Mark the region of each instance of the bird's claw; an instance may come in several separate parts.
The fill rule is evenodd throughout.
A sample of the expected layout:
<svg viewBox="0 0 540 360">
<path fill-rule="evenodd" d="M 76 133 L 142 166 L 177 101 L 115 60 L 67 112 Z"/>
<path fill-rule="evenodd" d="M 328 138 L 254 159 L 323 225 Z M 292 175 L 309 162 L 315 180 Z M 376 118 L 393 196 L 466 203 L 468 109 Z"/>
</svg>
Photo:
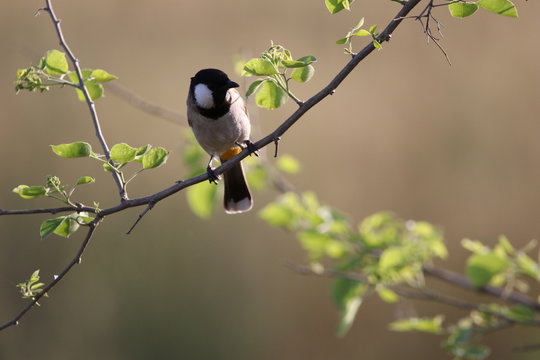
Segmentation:
<svg viewBox="0 0 540 360">
<path fill-rule="evenodd" d="M 207 173 L 209 182 L 217 185 L 220 178 L 210 166 L 208 166 L 207 169 Z"/>
</svg>

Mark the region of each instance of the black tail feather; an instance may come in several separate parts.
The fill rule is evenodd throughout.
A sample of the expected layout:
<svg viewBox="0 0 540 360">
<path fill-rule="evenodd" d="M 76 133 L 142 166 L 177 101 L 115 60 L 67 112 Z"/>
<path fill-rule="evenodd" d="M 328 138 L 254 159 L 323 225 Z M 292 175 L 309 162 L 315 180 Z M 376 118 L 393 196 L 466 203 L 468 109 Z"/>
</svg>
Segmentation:
<svg viewBox="0 0 540 360">
<path fill-rule="evenodd" d="M 242 165 L 243 164 L 239 162 L 227 171 L 223 173 L 225 191 L 224 192 L 224 207 L 227 213 L 234 214 L 248 211 L 252 208 L 253 204 L 249 188 L 246 181 Z"/>
</svg>

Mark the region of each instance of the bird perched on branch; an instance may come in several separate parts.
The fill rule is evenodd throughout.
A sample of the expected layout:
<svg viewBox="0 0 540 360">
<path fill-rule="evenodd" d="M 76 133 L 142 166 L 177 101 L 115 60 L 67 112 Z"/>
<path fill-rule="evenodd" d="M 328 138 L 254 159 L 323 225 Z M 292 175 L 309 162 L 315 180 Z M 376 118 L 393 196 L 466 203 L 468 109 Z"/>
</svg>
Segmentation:
<svg viewBox="0 0 540 360">
<path fill-rule="evenodd" d="M 211 165 L 212 159 L 219 159 L 222 164 L 242 151 L 244 145 L 249 148 L 254 145 L 249 141 L 251 127 L 246 105 L 236 88 L 240 86 L 230 79 L 223 71 L 216 69 L 202 69 L 191 80 L 187 102 L 187 114 L 188 122 L 194 133 L 196 139 L 201 146 L 210 156 L 207 170 L 210 182 L 217 182 L 218 178 L 214 173 Z M 239 162 L 223 173 L 224 185 L 224 203 L 225 211 L 230 214 L 242 213 L 251 209 L 253 204 L 251 194 L 245 178 L 242 163 Z"/>
</svg>

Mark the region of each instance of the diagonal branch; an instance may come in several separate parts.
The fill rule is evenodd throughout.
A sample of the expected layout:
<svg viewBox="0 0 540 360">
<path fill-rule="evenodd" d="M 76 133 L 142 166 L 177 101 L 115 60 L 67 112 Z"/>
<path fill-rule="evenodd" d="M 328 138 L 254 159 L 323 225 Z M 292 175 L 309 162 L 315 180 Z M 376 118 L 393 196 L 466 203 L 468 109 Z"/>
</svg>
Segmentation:
<svg viewBox="0 0 540 360">
<path fill-rule="evenodd" d="M 41 10 L 43 10 L 49 13 L 51 19 L 54 24 L 55 28 L 60 44 L 64 49 L 74 67 L 79 82 L 76 86 L 83 93 L 91 115 L 96 135 L 107 160 L 111 166 L 114 166 L 110 159 L 110 151 L 103 134 L 101 128 L 94 101 L 91 98 L 85 85 L 78 59 L 74 55 L 64 38 L 59 19 L 57 17 L 55 13 L 50 0 L 45 0 L 47 6 Z M 116 172 L 111 172 L 114 180 L 118 188 L 119 193 L 122 200 L 126 200 L 128 197 L 119 176 Z"/>
<path fill-rule="evenodd" d="M 515 292 L 508 293 L 507 295 L 504 289 L 490 285 L 478 288 L 474 287 L 466 277 L 448 270 L 432 267 L 423 267 L 424 274 L 444 281 L 465 289 L 480 292 L 503 299 L 535 309 L 536 311 L 540 311 L 540 304 L 534 299 L 525 295 Z"/>
<path fill-rule="evenodd" d="M 53 281 L 46 286 L 42 291 L 35 296 L 29 304 L 25 307 L 11 320 L 1 325 L 0 326 L 0 331 L 12 326 L 18 325 L 19 320 L 31 309 L 37 304 L 40 299 L 44 296 L 58 283 L 62 280 L 67 273 L 71 270 L 73 266 L 80 263 L 82 259 L 82 256 L 88 245 L 99 222 L 97 217 L 92 223 L 88 224 L 89 228 L 87 233 L 81 244 L 79 249 L 73 258 L 63 270 L 55 277 Z"/>
</svg>

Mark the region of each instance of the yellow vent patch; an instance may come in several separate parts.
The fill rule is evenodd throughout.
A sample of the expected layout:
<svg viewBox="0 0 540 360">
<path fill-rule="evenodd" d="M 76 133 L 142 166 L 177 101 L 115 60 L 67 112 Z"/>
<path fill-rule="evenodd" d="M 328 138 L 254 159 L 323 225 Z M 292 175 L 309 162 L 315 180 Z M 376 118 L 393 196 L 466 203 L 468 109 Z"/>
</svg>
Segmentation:
<svg viewBox="0 0 540 360">
<path fill-rule="evenodd" d="M 243 150 L 239 147 L 233 147 L 231 148 L 230 148 L 219 156 L 222 161 L 226 161 L 232 158 L 241 152 Z"/>
</svg>

